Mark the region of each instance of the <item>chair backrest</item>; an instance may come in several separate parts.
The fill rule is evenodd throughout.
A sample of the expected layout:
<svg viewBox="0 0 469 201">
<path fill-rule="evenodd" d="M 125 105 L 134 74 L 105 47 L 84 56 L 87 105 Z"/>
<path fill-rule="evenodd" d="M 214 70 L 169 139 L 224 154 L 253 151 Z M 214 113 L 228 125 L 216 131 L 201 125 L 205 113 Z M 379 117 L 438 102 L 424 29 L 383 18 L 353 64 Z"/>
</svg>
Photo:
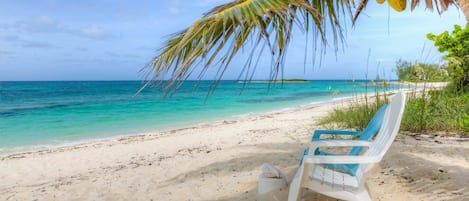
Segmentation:
<svg viewBox="0 0 469 201">
<path fill-rule="evenodd" d="M 372 142 L 369 148 L 364 154 L 366 156 L 372 156 L 377 157 L 381 160 L 390 147 L 398 133 L 404 111 L 406 100 L 405 92 L 399 91 L 395 96 L 387 107 L 384 117 L 383 122 L 379 131 L 375 138 Z M 364 181 L 363 174 L 369 170 L 373 164 L 361 164 L 357 173 L 360 180 Z"/>
<path fill-rule="evenodd" d="M 376 137 L 373 141 L 369 149 L 365 154 L 371 156 L 378 156 L 382 158 L 389 148 L 397 135 L 400 128 L 400 126 L 405 107 L 406 99 L 404 92 L 399 91 L 392 100 L 388 107 L 386 111 L 382 125 Z"/>
<path fill-rule="evenodd" d="M 374 115 L 370 121 L 367 126 L 362 132 L 360 136 L 360 140 L 371 140 L 378 132 L 382 124 L 386 110 L 387 106 L 387 104 L 383 104 Z"/>
<path fill-rule="evenodd" d="M 387 106 L 387 104 L 382 105 L 379 109 L 374 115 L 370 121 L 367 126 L 360 134 L 359 140 L 365 140 L 370 141 L 378 132 L 382 124 L 386 110 Z M 350 150 L 349 155 L 360 155 L 360 154 L 363 149 L 362 147 L 354 147 Z"/>
</svg>

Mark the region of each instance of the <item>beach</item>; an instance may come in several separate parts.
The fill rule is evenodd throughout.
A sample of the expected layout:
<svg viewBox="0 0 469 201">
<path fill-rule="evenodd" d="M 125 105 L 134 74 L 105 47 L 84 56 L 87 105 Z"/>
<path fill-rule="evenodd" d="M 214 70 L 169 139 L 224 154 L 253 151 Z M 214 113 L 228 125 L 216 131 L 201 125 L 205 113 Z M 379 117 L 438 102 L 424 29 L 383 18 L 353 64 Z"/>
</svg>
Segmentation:
<svg viewBox="0 0 469 201">
<path fill-rule="evenodd" d="M 358 1 L 205 0 L 199 1 L 104 1 L 78 2 L 76 1 L 5 1 L 0 4 L 0 130 L 0 201 L 288 201 L 290 188 L 297 201 L 340 201 L 329 196 L 380 201 L 469 201 L 469 0 L 425 1 L 388 0 L 387 4 Z M 311 138 L 317 130 L 324 130 L 329 139 Z M 434 13 L 413 10 L 420 3 L 428 10 Z M 351 129 L 332 133 L 345 127 Z M 303 186 L 315 189 L 296 189 Z"/>
<path fill-rule="evenodd" d="M 311 105 L 284 111 L 247 116 L 223 121 L 216 123 L 159 132 L 150 132 L 145 134 L 97 141 L 76 145 L 0 156 L 0 200 L 222 200 L 226 201 L 243 200 L 262 200 L 266 198 L 257 194 L 257 183 L 262 163 L 270 163 L 281 170 L 290 182 L 295 173 L 302 153 L 315 129 L 325 129 L 317 125 L 317 120 L 335 108 L 346 107 L 349 100 L 344 99 L 316 105 Z M 400 134 L 397 138 L 384 158 L 369 174 L 366 185 L 373 200 L 469 200 L 469 155 L 469 139 L 458 136 L 446 137 L 435 135 L 406 135 Z M 332 200 L 323 196 L 304 190 L 302 195 L 304 200 Z M 285 199 L 287 188 L 273 196 L 277 200 Z"/>
</svg>

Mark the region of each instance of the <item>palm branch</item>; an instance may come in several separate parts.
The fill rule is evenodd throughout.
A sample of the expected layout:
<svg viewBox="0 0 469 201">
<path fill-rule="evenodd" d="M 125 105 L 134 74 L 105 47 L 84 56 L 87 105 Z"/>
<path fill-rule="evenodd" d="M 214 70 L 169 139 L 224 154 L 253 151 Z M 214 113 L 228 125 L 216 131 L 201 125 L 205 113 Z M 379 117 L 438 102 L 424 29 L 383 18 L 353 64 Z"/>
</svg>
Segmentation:
<svg viewBox="0 0 469 201">
<path fill-rule="evenodd" d="M 341 22 L 346 18 L 351 18 L 353 23 L 367 4 L 369 0 L 362 0 L 358 4 L 353 0 L 237 0 L 216 7 L 204 14 L 202 18 L 198 20 L 185 30 L 171 35 L 159 52 L 148 64 L 147 79 L 158 80 L 158 84 L 166 91 L 176 90 L 182 82 L 186 80 L 195 72 L 194 67 L 200 65 L 202 69 L 197 77 L 201 79 L 209 68 L 214 67 L 218 69 L 217 77 L 219 81 L 237 53 L 249 44 L 248 57 L 241 74 L 252 75 L 259 57 L 266 48 L 273 58 L 271 67 L 270 78 L 276 80 L 283 65 L 287 48 L 291 38 L 293 25 L 313 35 L 315 48 L 323 49 L 328 43 L 328 37 L 332 37 L 334 46 L 337 52 L 338 47 L 343 41 L 343 31 Z M 446 10 L 449 4 L 455 3 L 451 0 L 433 0 L 426 0 L 427 9 L 436 5 L 438 11 Z M 420 0 L 412 0 L 412 10 L 417 4 Z M 388 0 L 391 7 L 393 2 L 406 0 Z M 164 78 L 170 79 L 163 82 Z M 325 32 L 331 30 L 331 34 Z"/>
</svg>

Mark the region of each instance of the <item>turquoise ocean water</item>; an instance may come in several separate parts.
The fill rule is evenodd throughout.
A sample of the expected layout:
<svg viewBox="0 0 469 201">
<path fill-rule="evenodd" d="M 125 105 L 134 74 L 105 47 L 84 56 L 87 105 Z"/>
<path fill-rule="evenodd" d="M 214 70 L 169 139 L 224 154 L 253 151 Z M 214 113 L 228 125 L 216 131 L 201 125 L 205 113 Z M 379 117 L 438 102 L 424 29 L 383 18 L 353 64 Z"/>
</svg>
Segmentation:
<svg viewBox="0 0 469 201">
<path fill-rule="evenodd" d="M 355 94 L 363 94 L 365 90 L 364 82 L 340 81 L 310 81 L 306 83 L 290 83 L 278 84 L 252 83 L 247 86 L 234 81 L 222 81 L 211 96 L 206 99 L 207 91 L 212 82 L 206 81 L 199 82 L 199 89 L 194 89 L 195 81 L 186 81 L 177 92 L 171 97 L 163 99 L 164 94 L 148 88 L 138 95 L 134 96 L 137 91 L 141 88 L 143 83 L 139 81 L 72 81 L 50 82 L 0 82 L 0 153 L 40 148 L 45 146 L 58 145 L 108 137 L 137 134 L 147 132 L 163 130 L 236 117 L 247 114 L 267 112 L 316 102 L 320 102 L 348 96 Z M 341 93 L 333 95 L 334 90 Z M 375 90 L 368 88 L 369 92 Z"/>
</svg>

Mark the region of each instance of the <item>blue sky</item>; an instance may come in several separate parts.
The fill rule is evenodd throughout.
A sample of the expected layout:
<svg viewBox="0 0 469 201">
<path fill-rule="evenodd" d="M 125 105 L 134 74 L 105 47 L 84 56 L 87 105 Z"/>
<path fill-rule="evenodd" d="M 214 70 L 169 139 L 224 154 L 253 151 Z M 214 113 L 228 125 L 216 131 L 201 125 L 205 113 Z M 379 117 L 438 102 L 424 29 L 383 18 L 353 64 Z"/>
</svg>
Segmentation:
<svg viewBox="0 0 469 201">
<path fill-rule="evenodd" d="M 0 0 L 0 80 L 135 80 L 143 78 L 142 67 L 153 57 L 170 34 L 181 30 L 188 26 L 208 10 L 227 0 L 200 0 L 196 1 L 182 0 L 165 1 L 161 0 L 145 1 L 95 0 L 74 1 L 44 0 L 18 0 L 12 1 Z M 423 4 L 413 12 L 408 11 L 397 13 L 386 6 L 370 1 L 369 5 L 353 29 L 348 23 L 346 47 L 336 55 L 329 49 L 321 67 L 313 66 L 311 62 L 304 66 L 305 37 L 300 31 L 296 31 L 289 49 L 286 65 L 285 78 L 327 79 L 363 79 L 367 73 L 367 63 L 368 51 L 372 49 L 368 67 L 368 77 L 374 78 L 378 74 L 387 78 L 394 78 L 392 71 L 396 60 L 400 58 L 408 60 L 437 63 L 441 62 L 441 56 L 426 38 L 427 33 L 440 33 L 446 30 L 452 30 L 454 24 L 465 25 L 463 14 L 453 7 L 441 16 L 433 12 L 425 11 Z M 232 68 L 225 74 L 225 79 L 236 79 L 240 71 L 240 67 L 243 63 L 242 56 L 233 62 Z M 259 64 L 255 79 L 268 79 L 269 59 L 263 59 Z M 209 71 L 205 79 L 213 79 L 216 71 Z"/>
</svg>

